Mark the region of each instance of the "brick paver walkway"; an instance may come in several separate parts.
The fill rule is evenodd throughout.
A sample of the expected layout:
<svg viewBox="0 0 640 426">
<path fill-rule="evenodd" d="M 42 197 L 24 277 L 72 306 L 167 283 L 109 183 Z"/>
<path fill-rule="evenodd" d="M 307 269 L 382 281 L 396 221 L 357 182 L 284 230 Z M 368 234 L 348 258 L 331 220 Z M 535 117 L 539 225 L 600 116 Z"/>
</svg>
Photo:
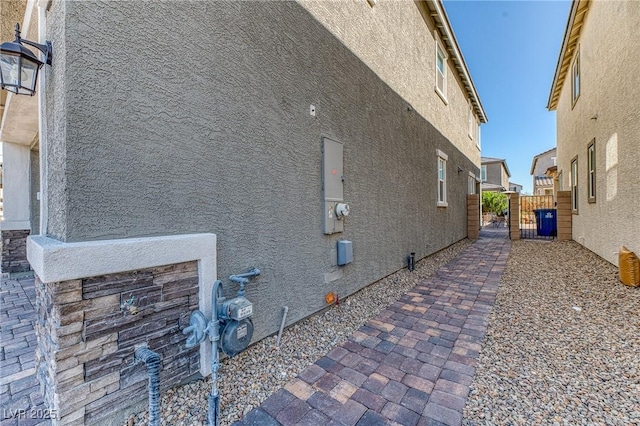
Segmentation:
<svg viewBox="0 0 640 426">
<path fill-rule="evenodd" d="M 479 240 L 468 247 L 454 259 L 358 330 L 345 342 L 299 374 L 297 378 L 269 398 L 258 408 L 247 414 L 236 426 L 303 425 L 349 425 L 370 426 L 394 424 L 405 426 L 420 425 L 460 425 L 465 404 L 488 319 L 508 256 L 510 245 L 506 228 L 484 228 Z M 41 418 L 46 412 L 35 375 L 35 291 L 33 278 L 3 279 L 0 290 L 0 407 L 2 411 L 0 426 L 29 425 L 47 426 L 51 422 Z"/>
<path fill-rule="evenodd" d="M 511 246 L 506 228 L 487 228 L 482 230 L 480 239 L 468 247 L 449 263 L 421 282 L 400 299 L 356 331 L 346 342 L 318 360 L 233 426 L 306 425 L 347 425 L 370 426 L 397 424 L 404 426 L 461 425 L 464 408 L 491 310 Z"/>
<path fill-rule="evenodd" d="M 44 404 L 35 372 L 35 356 L 36 338 L 34 327 L 36 316 L 34 278 L 8 279 L 2 278 L 0 290 L 0 406 L 2 411 L 0 419 L 0 426 L 51 425 L 50 421 L 42 418 L 50 415 Z"/>
</svg>

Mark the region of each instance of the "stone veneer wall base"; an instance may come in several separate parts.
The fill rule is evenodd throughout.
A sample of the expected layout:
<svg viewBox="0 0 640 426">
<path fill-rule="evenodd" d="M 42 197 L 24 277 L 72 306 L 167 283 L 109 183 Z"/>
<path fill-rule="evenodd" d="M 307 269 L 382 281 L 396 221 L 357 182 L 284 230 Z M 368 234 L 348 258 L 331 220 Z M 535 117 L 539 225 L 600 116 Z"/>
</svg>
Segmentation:
<svg viewBox="0 0 640 426">
<path fill-rule="evenodd" d="M 206 371 L 210 358 L 200 347 L 186 349 L 182 329 L 188 325 L 191 312 L 196 309 L 210 312 L 210 297 L 203 301 L 203 294 L 210 296 L 210 287 L 216 276 L 215 259 L 215 234 L 195 234 L 191 235 L 65 244 L 40 236 L 29 238 L 28 255 L 36 273 L 37 339 L 36 368 L 46 404 L 58 414 L 52 425 L 85 425 L 122 424 L 128 414 L 143 407 L 146 403 L 148 378 L 145 364 L 134 361 L 135 348 L 143 345 L 160 354 L 162 362 L 160 376 L 161 390 L 176 385 Z M 108 272 L 99 275 L 95 271 Z"/>
<path fill-rule="evenodd" d="M 27 259 L 27 239 L 30 234 L 30 230 L 1 230 L 2 250 L 2 256 L 1 267 L 2 273 L 17 273 L 30 271 L 31 269 L 30 265 Z"/>
<path fill-rule="evenodd" d="M 36 277 L 38 321 L 36 328 L 38 347 L 36 355 L 37 375 L 43 386 L 45 402 L 59 414 L 59 424 L 94 424 L 135 403 L 145 399 L 148 379 L 145 365 L 134 361 L 135 348 L 143 344 L 161 355 L 161 388 L 166 389 L 197 373 L 200 366 L 198 348 L 186 349 L 182 329 L 189 324 L 190 313 L 198 307 L 198 279 L 196 261 L 178 264 L 89 278 L 51 283 L 44 283 Z"/>
</svg>

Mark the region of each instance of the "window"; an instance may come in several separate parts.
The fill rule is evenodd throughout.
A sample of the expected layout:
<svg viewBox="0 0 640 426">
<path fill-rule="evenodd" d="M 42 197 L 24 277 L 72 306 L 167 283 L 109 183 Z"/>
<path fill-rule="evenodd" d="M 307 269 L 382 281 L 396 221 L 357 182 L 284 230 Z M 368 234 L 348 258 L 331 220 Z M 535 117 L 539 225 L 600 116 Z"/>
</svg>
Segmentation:
<svg viewBox="0 0 640 426">
<path fill-rule="evenodd" d="M 468 194 L 471 195 L 475 194 L 476 180 L 475 176 L 473 173 L 469 172 L 468 181 Z"/>
<path fill-rule="evenodd" d="M 477 131 L 476 146 L 479 148 L 477 149 L 481 149 L 481 128 L 479 124 L 477 126 Z"/>
<path fill-rule="evenodd" d="M 487 167 L 486 165 L 482 165 L 481 168 L 481 180 L 482 182 L 486 182 L 487 180 Z"/>
<path fill-rule="evenodd" d="M 436 85 L 435 89 L 445 103 L 447 103 L 446 94 L 447 72 L 447 55 L 446 57 L 445 52 L 436 34 Z"/>
<path fill-rule="evenodd" d="M 474 139 L 474 132 L 476 127 L 474 114 L 473 112 L 473 108 L 470 104 L 469 106 L 468 117 L 468 134 L 469 138 Z"/>
<path fill-rule="evenodd" d="M 588 166 L 588 202 L 593 203 L 596 201 L 596 172 L 595 149 L 595 138 L 589 145 L 587 150 Z"/>
<path fill-rule="evenodd" d="M 446 165 L 448 158 L 446 154 L 439 150 L 435 150 L 437 151 L 438 164 L 438 196 L 437 205 L 440 207 L 447 207 L 446 184 Z"/>
<path fill-rule="evenodd" d="M 578 167 L 577 156 L 571 161 L 571 172 L 570 177 L 571 193 L 572 211 L 577 214 L 578 208 L 578 186 L 577 182 L 578 176 Z"/>
<path fill-rule="evenodd" d="M 572 104 L 576 104 L 575 103 L 579 97 L 580 93 L 580 57 L 579 46 L 578 46 L 576 55 L 573 62 L 571 71 L 572 73 Z"/>
</svg>

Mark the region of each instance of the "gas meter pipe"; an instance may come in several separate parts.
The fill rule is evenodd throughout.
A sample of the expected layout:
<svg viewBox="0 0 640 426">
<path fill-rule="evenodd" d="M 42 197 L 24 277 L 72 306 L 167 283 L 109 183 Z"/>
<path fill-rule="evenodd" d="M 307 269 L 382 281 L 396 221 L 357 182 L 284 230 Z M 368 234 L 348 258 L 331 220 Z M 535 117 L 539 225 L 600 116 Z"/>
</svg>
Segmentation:
<svg viewBox="0 0 640 426">
<path fill-rule="evenodd" d="M 253 331 L 253 326 L 250 318 L 253 312 L 253 305 L 244 296 L 244 285 L 249 282 L 249 278 L 260 274 L 260 269 L 254 268 L 247 273 L 229 276 L 230 281 L 241 284 L 237 297 L 230 299 L 225 298 L 222 289 L 222 281 L 215 280 L 212 290 L 211 299 L 212 310 L 211 319 L 208 323 L 203 313 L 199 310 L 192 311 L 190 325 L 183 330 L 183 334 L 188 335 L 186 342 L 186 348 L 192 348 L 205 342 L 207 334 L 211 343 L 212 352 L 211 363 L 212 388 L 209 397 L 209 410 L 207 417 L 209 426 L 219 426 L 220 395 L 217 387 L 218 373 L 220 368 L 219 353 L 220 348 L 231 358 L 246 348 L 250 342 Z"/>
<path fill-rule="evenodd" d="M 215 280 L 212 292 L 212 319 L 210 323 L 208 332 L 210 340 L 212 344 L 211 374 L 212 382 L 211 392 L 209 396 L 208 419 L 209 426 L 219 426 L 219 391 L 217 388 L 217 372 L 220 366 L 219 361 L 219 351 L 218 346 L 220 338 L 220 323 L 217 312 L 217 300 L 218 294 L 222 292 L 221 281 Z"/>
<path fill-rule="evenodd" d="M 159 389 L 160 375 L 160 366 L 161 362 L 159 354 L 150 350 L 146 347 L 140 347 L 135 352 L 135 359 L 139 361 L 143 361 L 147 367 L 149 379 L 148 389 L 149 397 L 148 406 L 149 404 L 149 426 L 160 426 L 160 393 Z"/>
</svg>

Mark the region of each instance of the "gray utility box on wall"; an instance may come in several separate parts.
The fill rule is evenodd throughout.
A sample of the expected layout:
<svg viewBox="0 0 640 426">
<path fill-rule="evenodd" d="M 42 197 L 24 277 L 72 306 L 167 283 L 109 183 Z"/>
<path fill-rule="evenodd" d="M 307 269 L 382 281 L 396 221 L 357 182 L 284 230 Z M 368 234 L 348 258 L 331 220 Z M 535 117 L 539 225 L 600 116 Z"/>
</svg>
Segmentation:
<svg viewBox="0 0 640 426">
<path fill-rule="evenodd" d="M 349 208 L 348 204 L 344 203 L 343 192 L 344 185 L 343 162 L 343 144 L 324 136 L 322 142 L 323 162 L 323 169 L 322 180 L 323 196 L 324 234 L 330 234 L 344 231 L 344 219 L 349 213 Z"/>
<path fill-rule="evenodd" d="M 347 240 L 341 240 L 337 242 L 337 265 L 342 266 L 351 263 L 353 260 L 353 249 L 352 242 Z"/>
</svg>

